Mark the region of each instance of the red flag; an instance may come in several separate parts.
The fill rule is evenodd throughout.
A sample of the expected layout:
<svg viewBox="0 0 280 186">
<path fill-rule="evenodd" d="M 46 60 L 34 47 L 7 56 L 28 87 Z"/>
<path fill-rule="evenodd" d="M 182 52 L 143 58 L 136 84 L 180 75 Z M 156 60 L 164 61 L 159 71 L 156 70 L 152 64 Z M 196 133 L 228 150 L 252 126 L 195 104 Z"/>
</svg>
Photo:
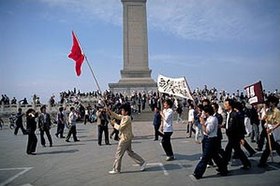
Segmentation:
<svg viewBox="0 0 280 186">
<path fill-rule="evenodd" d="M 81 66 L 84 60 L 84 54 L 83 54 L 77 38 L 73 31 L 72 30 L 73 41 L 73 45 L 71 51 L 71 53 L 67 56 L 72 59 L 76 62 L 75 67 L 77 76 L 80 76 L 81 72 Z"/>
</svg>

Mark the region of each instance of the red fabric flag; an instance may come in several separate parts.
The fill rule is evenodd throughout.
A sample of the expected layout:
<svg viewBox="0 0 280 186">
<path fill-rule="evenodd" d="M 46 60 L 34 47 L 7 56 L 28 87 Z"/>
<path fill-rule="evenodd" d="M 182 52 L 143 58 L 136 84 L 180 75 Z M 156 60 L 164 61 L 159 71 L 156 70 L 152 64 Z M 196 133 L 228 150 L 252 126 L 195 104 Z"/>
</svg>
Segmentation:
<svg viewBox="0 0 280 186">
<path fill-rule="evenodd" d="M 67 56 L 72 59 L 76 62 L 75 67 L 77 76 L 80 76 L 81 72 L 81 67 L 84 60 L 84 54 L 83 54 L 77 38 L 73 31 L 72 30 L 73 41 L 73 45 L 71 51 L 71 53 Z"/>
</svg>

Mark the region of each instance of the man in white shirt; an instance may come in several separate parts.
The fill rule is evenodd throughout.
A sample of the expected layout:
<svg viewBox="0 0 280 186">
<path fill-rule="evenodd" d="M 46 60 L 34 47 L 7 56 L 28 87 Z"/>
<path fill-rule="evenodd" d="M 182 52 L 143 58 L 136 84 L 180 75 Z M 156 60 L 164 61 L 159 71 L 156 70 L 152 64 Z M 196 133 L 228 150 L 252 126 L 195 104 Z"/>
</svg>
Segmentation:
<svg viewBox="0 0 280 186">
<path fill-rule="evenodd" d="M 218 153 L 218 144 L 217 146 L 218 139 L 217 134 L 218 126 L 218 122 L 217 117 L 213 116 L 214 112 L 214 109 L 209 105 L 207 105 L 203 107 L 204 114 L 206 117 L 206 121 L 203 119 L 201 120 L 202 128 L 204 136 L 202 143 L 203 149 L 203 154 L 201 159 L 197 165 L 194 172 L 192 176 L 198 179 L 202 178 L 207 166 L 208 161 L 213 158 L 214 162 L 216 163 L 218 167 L 217 171 L 219 171 L 222 176 L 226 176 L 228 171 L 227 172 L 227 167 L 225 162 L 222 158 Z"/>
<path fill-rule="evenodd" d="M 164 108 L 162 112 L 161 113 L 162 120 L 161 131 L 163 132 L 162 139 L 161 144 L 162 142 L 162 146 L 167 156 L 166 161 L 170 161 L 175 159 L 172 148 L 170 140 L 171 140 L 171 136 L 173 133 L 173 109 L 172 111 L 173 102 L 170 100 L 164 100 L 163 105 Z"/>
<path fill-rule="evenodd" d="M 76 112 L 74 107 L 72 107 L 70 108 L 69 119 L 69 124 L 70 128 L 68 134 L 66 138 L 66 142 L 70 142 L 69 140 L 72 134 L 73 134 L 74 143 L 75 142 L 80 141 L 77 138 L 76 133 L 77 135 L 76 126 L 76 121 L 78 117 L 77 113 Z"/>
</svg>

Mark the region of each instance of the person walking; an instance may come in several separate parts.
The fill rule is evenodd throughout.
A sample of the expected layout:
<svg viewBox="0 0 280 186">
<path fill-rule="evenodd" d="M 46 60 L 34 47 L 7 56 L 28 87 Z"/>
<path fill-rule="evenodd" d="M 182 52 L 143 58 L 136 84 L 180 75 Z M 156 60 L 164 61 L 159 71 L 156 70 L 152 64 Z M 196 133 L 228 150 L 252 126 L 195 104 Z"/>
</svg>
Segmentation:
<svg viewBox="0 0 280 186">
<path fill-rule="evenodd" d="M 59 111 L 57 114 L 57 131 L 56 135 L 55 133 L 56 137 L 65 138 L 63 134 L 65 126 L 65 122 L 66 124 L 65 119 L 66 121 L 65 115 L 63 111 L 64 110 L 62 106 L 61 108 L 60 106 Z"/>
<path fill-rule="evenodd" d="M 20 108 L 19 107 L 18 112 L 16 115 L 16 127 L 14 133 L 16 135 L 18 134 L 18 130 L 21 129 L 22 133 L 25 135 L 26 135 L 26 131 L 23 126 L 23 118 L 22 118 L 24 114 L 23 112 L 22 114 L 22 109 Z"/>
<path fill-rule="evenodd" d="M 105 143 L 106 145 L 110 145 L 109 140 L 109 136 L 108 125 L 109 121 L 108 116 L 105 109 L 104 108 L 100 108 L 97 112 L 96 114 L 97 118 L 98 134 L 98 145 L 101 146 L 102 144 L 102 135 L 104 131 L 105 139 Z"/>
<path fill-rule="evenodd" d="M 202 178 L 207 166 L 207 164 L 212 158 L 218 167 L 218 170 L 222 176 L 228 175 L 227 174 L 227 165 L 219 154 L 219 146 L 216 144 L 220 141 L 219 140 L 217 136 L 218 127 L 218 120 L 214 115 L 213 117 L 214 111 L 213 106 L 207 105 L 203 107 L 204 114 L 206 118 L 201 120 L 202 128 L 204 136 L 203 137 L 202 144 L 203 154 L 201 159 L 197 165 L 194 171 L 193 176 L 197 179 L 198 179 Z"/>
<path fill-rule="evenodd" d="M 195 114 L 194 105 L 192 104 L 190 104 L 188 108 L 188 122 L 186 127 L 186 131 L 187 135 L 188 133 L 190 134 L 186 137 L 189 138 L 192 136 L 192 132 L 196 132 L 195 131 L 193 128 L 193 127 L 195 120 Z"/>
<path fill-rule="evenodd" d="M 80 141 L 79 139 L 78 141 L 76 134 L 77 134 L 76 127 L 76 121 L 78 117 L 78 116 L 77 112 L 76 112 L 74 107 L 72 107 L 71 106 L 70 111 L 68 118 L 68 124 L 70 128 L 69 127 L 69 131 L 68 134 L 66 138 L 66 142 L 70 142 L 69 140 L 71 136 L 72 134 L 73 136 L 74 142 Z"/>
<path fill-rule="evenodd" d="M 200 104 L 196 106 L 194 118 L 195 134 L 195 141 L 197 144 L 201 144 L 201 142 L 203 138 L 202 126 L 200 122 L 200 117 L 201 119 L 203 106 L 204 105 Z M 191 136 L 192 135 L 188 136 L 191 137 Z"/>
<path fill-rule="evenodd" d="M 89 103 L 85 110 L 84 124 L 85 126 L 87 123 L 88 120 L 89 122 L 89 118 L 91 111 L 91 107 Z"/>
<path fill-rule="evenodd" d="M 227 112 L 226 121 L 226 133 L 228 138 L 228 142 L 225 149 L 225 153 L 224 158 L 227 165 L 229 161 L 230 161 L 232 152 L 232 148 L 233 149 L 237 156 L 241 161 L 243 165 L 242 169 L 247 169 L 251 168 L 251 164 L 244 152 L 241 149 L 240 143 L 241 141 L 244 137 L 244 124 L 241 120 L 238 113 L 234 110 L 234 100 L 230 99 L 226 99 L 224 103 L 224 107 Z"/>
<path fill-rule="evenodd" d="M 257 147 L 254 149 L 261 152 L 265 143 L 265 141 L 267 134 L 265 126 L 265 117 L 268 105 L 267 104 L 269 103 L 265 102 L 267 103 L 260 105 L 259 112 L 258 110 L 259 119 L 261 127 L 261 132 L 259 136 L 259 140 L 257 142 Z"/>
<path fill-rule="evenodd" d="M 264 150 L 261 156 L 261 158 L 259 162 L 258 167 L 266 167 L 267 165 L 266 163 L 269 156 L 270 155 L 272 155 L 272 150 L 276 150 L 277 153 L 280 157 L 280 144 L 276 141 L 280 140 L 280 112 L 277 106 L 279 102 L 278 98 L 272 95 L 267 98 L 268 111 L 267 111 L 265 116 L 264 116 L 266 123 L 265 125 L 267 134 L 266 136 L 267 142 Z"/>
<path fill-rule="evenodd" d="M 259 124 L 260 122 L 257 109 L 257 104 L 253 104 L 251 110 L 250 109 L 251 113 L 251 119 L 250 117 L 252 128 L 252 132 L 250 138 L 251 136 L 251 142 L 254 143 L 259 141 Z"/>
<path fill-rule="evenodd" d="M 217 137 L 217 144 L 218 152 L 223 158 L 224 153 L 224 149 L 222 147 L 222 141 L 223 137 L 221 127 L 222 129 L 223 123 L 223 117 L 219 112 L 218 114 L 219 106 L 217 103 L 212 103 L 211 105 L 214 110 L 214 112 L 213 116 L 215 116 L 217 118 L 218 122 Z"/>
<path fill-rule="evenodd" d="M 132 129 L 131 116 L 131 109 L 130 104 L 125 103 L 120 106 L 121 111 L 121 115 L 119 115 L 109 109 L 107 111 L 110 117 L 116 119 L 121 120 L 120 125 L 115 124 L 114 127 L 115 128 L 120 131 L 120 138 L 116 152 L 115 157 L 115 159 L 113 165 L 113 169 L 108 173 L 111 174 L 116 174 L 121 172 L 121 164 L 122 158 L 125 152 L 127 152 L 130 157 L 139 165 L 140 165 L 140 171 L 144 171 L 146 164 L 145 160 L 140 156 L 132 150 L 132 146 L 131 145 L 133 137 Z"/>
<path fill-rule="evenodd" d="M 158 131 L 160 127 L 161 123 L 161 117 L 159 109 L 156 107 L 154 107 L 154 117 L 153 121 L 154 131 L 154 141 L 157 141 L 158 139 L 159 133 Z"/>
<path fill-rule="evenodd" d="M 173 102 L 169 99 L 163 101 L 163 106 L 164 108 L 162 112 L 161 111 L 162 123 L 160 129 L 163 132 L 162 139 L 161 143 L 164 150 L 166 154 L 166 161 L 170 161 L 175 159 L 172 148 L 171 141 L 171 137 L 173 133 L 173 109 L 172 111 Z"/>
<path fill-rule="evenodd" d="M 27 146 L 26 153 L 29 155 L 36 155 L 37 139 L 35 132 L 37 127 L 36 118 L 37 116 L 34 109 L 28 109 L 26 113 L 26 121 L 27 127 L 26 131 L 28 135 Z"/>
<path fill-rule="evenodd" d="M 177 114 L 177 123 L 182 122 L 183 125 L 182 113 L 183 113 L 182 105 L 180 104 L 178 104 L 178 106 L 176 110 Z"/>
<path fill-rule="evenodd" d="M 52 141 L 51 135 L 50 132 L 51 126 L 52 122 L 51 124 L 50 114 L 46 112 L 46 107 L 45 105 L 40 108 L 41 113 L 38 119 L 39 123 L 40 133 L 41 141 L 41 145 L 44 147 L 46 147 L 46 142 L 44 136 L 44 134 L 45 132 L 49 141 L 49 142 L 51 148 L 53 144 Z"/>
</svg>

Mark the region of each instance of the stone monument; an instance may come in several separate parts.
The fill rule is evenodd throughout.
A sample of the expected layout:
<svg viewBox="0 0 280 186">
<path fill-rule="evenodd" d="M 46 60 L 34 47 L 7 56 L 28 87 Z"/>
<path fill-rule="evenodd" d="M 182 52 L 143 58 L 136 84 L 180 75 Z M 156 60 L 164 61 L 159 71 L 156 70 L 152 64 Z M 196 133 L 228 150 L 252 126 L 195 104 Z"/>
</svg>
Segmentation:
<svg viewBox="0 0 280 186">
<path fill-rule="evenodd" d="M 124 59 L 123 70 L 121 70 L 121 78 L 118 83 L 109 83 L 109 87 L 112 92 L 117 93 L 121 93 L 127 95 L 131 95 L 131 93 L 135 91 L 140 92 L 157 91 L 157 85 L 155 81 L 151 78 L 151 71 L 148 66 L 148 50 L 147 27 L 146 4 L 146 0 L 121 0 L 123 4 L 123 49 Z"/>
</svg>

